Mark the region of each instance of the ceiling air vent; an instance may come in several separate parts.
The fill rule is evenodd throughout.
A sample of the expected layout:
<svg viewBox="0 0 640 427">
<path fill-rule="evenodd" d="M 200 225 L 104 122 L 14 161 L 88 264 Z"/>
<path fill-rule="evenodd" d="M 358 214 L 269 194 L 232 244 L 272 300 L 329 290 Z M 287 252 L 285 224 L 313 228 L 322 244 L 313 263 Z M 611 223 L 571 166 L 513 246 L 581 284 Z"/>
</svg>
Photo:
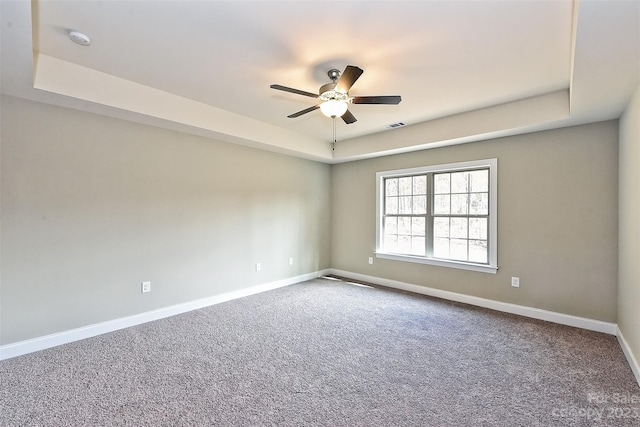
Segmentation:
<svg viewBox="0 0 640 427">
<path fill-rule="evenodd" d="M 393 129 L 401 127 L 407 125 L 403 122 L 399 122 L 391 124 L 390 124 L 386 126 L 386 129 Z"/>
</svg>

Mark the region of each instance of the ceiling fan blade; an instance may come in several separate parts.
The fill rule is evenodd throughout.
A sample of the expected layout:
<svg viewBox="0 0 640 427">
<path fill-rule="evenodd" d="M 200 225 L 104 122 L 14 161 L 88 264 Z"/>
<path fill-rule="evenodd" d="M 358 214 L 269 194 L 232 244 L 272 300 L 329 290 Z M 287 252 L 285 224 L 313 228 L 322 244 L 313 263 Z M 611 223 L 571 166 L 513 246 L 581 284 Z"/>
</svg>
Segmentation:
<svg viewBox="0 0 640 427">
<path fill-rule="evenodd" d="M 357 120 L 353 114 L 348 110 L 341 116 L 346 125 L 347 124 L 351 124 L 357 121 Z"/>
<path fill-rule="evenodd" d="M 295 118 L 307 113 L 311 112 L 321 107 L 318 105 L 316 105 L 300 111 L 299 111 L 288 116 L 286 117 L 291 118 Z"/>
<path fill-rule="evenodd" d="M 348 65 L 342 73 L 340 77 L 334 90 L 338 92 L 347 93 L 352 86 L 356 81 L 362 74 L 363 70 L 356 66 Z"/>
<path fill-rule="evenodd" d="M 270 88 L 284 91 L 297 94 L 306 96 L 314 98 L 318 98 L 318 95 L 316 94 L 288 87 L 276 84 L 271 84 Z"/>
<path fill-rule="evenodd" d="M 379 104 L 396 105 L 401 102 L 401 96 L 361 96 L 359 97 L 353 97 L 351 100 L 352 103 L 357 104 Z"/>
</svg>

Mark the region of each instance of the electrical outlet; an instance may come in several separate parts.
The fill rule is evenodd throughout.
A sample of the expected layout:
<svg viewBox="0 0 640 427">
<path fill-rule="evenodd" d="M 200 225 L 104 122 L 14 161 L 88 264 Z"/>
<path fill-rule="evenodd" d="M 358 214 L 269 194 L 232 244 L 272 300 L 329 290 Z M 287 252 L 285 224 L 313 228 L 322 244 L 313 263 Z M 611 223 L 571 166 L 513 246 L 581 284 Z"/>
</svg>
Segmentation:
<svg viewBox="0 0 640 427">
<path fill-rule="evenodd" d="M 512 277 L 511 280 L 511 286 L 514 287 L 519 287 L 520 285 L 520 281 L 519 277 Z"/>
<path fill-rule="evenodd" d="M 293 258 L 289 258 L 289 264 L 291 267 L 294 263 L 294 259 Z"/>
<path fill-rule="evenodd" d="M 256 272 L 262 271 L 261 270 L 261 263 L 256 263 L 255 266 Z"/>
<path fill-rule="evenodd" d="M 146 281 L 141 283 L 141 292 L 143 293 L 147 293 L 151 291 L 151 283 L 150 281 Z"/>
<path fill-rule="evenodd" d="M 368 264 L 372 265 L 374 262 L 373 257 L 369 257 L 368 260 Z"/>
</svg>

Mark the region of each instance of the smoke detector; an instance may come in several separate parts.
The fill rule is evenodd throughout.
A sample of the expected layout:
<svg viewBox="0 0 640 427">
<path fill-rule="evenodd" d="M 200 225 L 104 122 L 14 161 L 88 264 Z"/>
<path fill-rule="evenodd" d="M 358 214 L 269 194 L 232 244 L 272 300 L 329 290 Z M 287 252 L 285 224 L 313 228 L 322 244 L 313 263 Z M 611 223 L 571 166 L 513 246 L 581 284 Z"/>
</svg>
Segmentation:
<svg viewBox="0 0 640 427">
<path fill-rule="evenodd" d="M 69 38 L 74 42 L 80 45 L 84 46 L 88 46 L 92 43 L 91 42 L 90 38 L 86 35 L 78 31 L 70 31 L 68 34 Z"/>
</svg>

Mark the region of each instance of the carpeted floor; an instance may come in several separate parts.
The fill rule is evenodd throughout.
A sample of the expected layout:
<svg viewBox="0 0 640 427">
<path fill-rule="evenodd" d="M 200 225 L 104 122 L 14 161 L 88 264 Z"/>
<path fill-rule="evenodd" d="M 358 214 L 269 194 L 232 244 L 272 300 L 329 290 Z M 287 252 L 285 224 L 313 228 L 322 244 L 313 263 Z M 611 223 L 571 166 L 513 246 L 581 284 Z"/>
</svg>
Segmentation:
<svg viewBox="0 0 640 427">
<path fill-rule="evenodd" d="M 66 345 L 0 362 L 0 425 L 5 426 L 214 426 L 608 426 L 640 426 L 640 391 L 615 337 L 387 289 L 367 287 L 329 279 L 318 279 Z"/>
</svg>

